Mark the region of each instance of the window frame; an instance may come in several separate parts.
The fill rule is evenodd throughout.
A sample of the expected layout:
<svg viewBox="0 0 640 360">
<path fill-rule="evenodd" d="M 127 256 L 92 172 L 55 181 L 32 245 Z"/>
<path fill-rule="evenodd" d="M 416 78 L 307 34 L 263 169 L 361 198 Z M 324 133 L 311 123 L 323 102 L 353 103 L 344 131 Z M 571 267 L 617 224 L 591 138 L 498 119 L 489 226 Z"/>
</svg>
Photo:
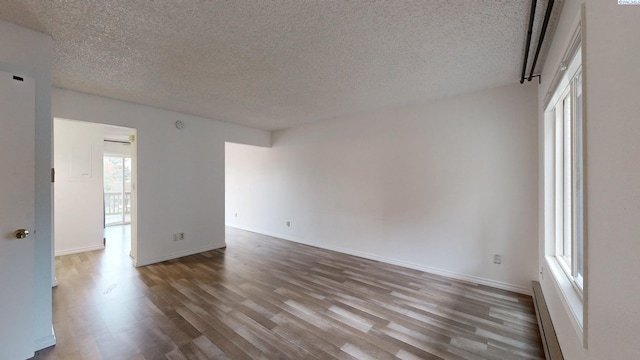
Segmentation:
<svg viewBox="0 0 640 360">
<path fill-rule="evenodd" d="M 584 261 L 583 218 L 583 187 L 577 185 L 576 177 L 583 179 L 583 149 L 579 147 L 583 144 L 582 121 L 582 112 L 577 108 L 583 106 L 582 101 L 578 101 L 578 91 L 583 92 L 578 88 L 582 83 L 581 49 L 578 50 L 571 63 L 565 71 L 569 82 L 560 84 L 565 88 L 559 86 L 555 92 L 559 95 L 554 96 L 555 103 L 551 103 L 548 111 L 553 112 L 555 133 L 553 138 L 554 144 L 555 212 L 555 248 L 554 255 L 556 260 L 572 285 L 578 292 L 579 297 L 583 298 L 584 275 L 579 271 L 585 267 L 579 262 Z"/>
<path fill-rule="evenodd" d="M 588 270 L 586 218 L 585 167 L 585 134 L 586 104 L 584 83 L 585 70 L 583 66 L 584 22 L 584 5 L 579 14 L 574 20 L 572 27 L 575 31 L 568 37 L 564 47 L 565 51 L 559 62 L 558 68 L 550 83 L 543 101 L 542 156 L 543 171 L 542 176 L 543 197 L 544 251 L 541 266 L 540 279 L 543 283 L 546 274 L 550 274 L 551 284 L 556 290 L 583 347 L 587 349 L 587 344 Z M 573 233 L 581 236 L 582 253 L 572 248 L 572 253 L 582 261 L 581 277 L 574 276 L 577 269 L 572 268 L 576 262 L 569 264 L 556 255 L 560 253 L 557 240 L 563 238 L 557 226 L 558 218 L 557 210 L 561 204 L 558 203 L 557 151 L 556 133 L 557 135 L 556 105 L 560 99 L 567 95 L 568 88 L 576 74 L 580 74 L 581 98 L 579 130 L 583 134 L 580 142 L 571 145 L 580 146 L 579 159 L 582 165 L 578 169 L 582 174 L 580 186 L 572 190 L 580 195 L 578 203 L 571 202 L 572 216 L 581 217 L 581 221 L 576 226 Z M 580 213 L 573 211 L 574 204 L 581 207 Z M 574 247 L 579 241 L 572 241 Z"/>
</svg>

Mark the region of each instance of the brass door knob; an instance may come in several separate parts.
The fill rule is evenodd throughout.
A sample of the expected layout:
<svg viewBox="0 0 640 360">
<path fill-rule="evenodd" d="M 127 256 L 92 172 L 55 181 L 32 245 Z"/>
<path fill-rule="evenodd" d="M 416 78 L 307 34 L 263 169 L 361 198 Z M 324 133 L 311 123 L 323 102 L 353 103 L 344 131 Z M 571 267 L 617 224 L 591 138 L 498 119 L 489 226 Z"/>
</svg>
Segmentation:
<svg viewBox="0 0 640 360">
<path fill-rule="evenodd" d="M 20 229 L 15 232 L 16 239 L 23 239 L 29 236 L 29 231 L 25 229 Z"/>
</svg>

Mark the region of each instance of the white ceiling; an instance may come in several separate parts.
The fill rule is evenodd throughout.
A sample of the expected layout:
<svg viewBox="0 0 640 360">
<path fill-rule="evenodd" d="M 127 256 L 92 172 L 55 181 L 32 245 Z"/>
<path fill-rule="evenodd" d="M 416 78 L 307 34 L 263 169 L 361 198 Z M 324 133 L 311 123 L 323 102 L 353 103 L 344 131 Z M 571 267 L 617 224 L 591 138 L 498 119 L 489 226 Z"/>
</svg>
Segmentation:
<svg viewBox="0 0 640 360">
<path fill-rule="evenodd" d="M 519 82 L 530 4 L 530 0 L 485 0 L 363 1 L 324 0 L 314 1 L 290 0 L 271 1 L 147 0 L 0 0 L 0 19 L 53 35 L 53 82 L 54 86 L 268 130 L 281 129 L 305 123 L 372 111 L 467 92 Z M 540 13 L 547 3 L 539 0 Z"/>
</svg>

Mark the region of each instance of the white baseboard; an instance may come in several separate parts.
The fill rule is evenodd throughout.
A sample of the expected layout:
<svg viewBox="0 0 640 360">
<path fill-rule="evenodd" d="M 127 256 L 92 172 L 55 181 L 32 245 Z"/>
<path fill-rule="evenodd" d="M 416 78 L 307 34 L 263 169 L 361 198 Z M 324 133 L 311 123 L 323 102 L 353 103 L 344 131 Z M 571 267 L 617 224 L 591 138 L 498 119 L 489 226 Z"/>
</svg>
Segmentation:
<svg viewBox="0 0 640 360">
<path fill-rule="evenodd" d="M 56 250 L 55 252 L 55 256 L 69 255 L 72 254 L 84 252 L 97 250 L 101 250 L 105 248 L 104 244 L 100 244 L 100 245 L 76 248 L 64 250 Z"/>
<path fill-rule="evenodd" d="M 224 241 L 206 247 L 186 250 L 159 257 L 147 259 L 138 260 L 134 260 L 134 266 L 137 267 L 149 265 L 160 262 L 176 259 L 182 257 L 188 256 L 203 252 L 214 250 L 221 248 L 226 247 L 226 243 Z"/>
<path fill-rule="evenodd" d="M 56 338 L 54 329 L 52 324 L 51 329 L 51 334 L 39 339 L 34 340 L 34 351 L 38 351 L 55 345 L 56 343 Z"/>
<path fill-rule="evenodd" d="M 247 231 L 253 232 L 294 242 L 359 257 L 425 272 L 450 278 L 487 286 L 528 295 L 532 295 L 532 291 L 530 287 L 525 287 L 476 276 L 458 273 L 443 269 L 435 268 L 394 259 L 350 249 L 313 242 L 307 241 L 289 236 L 259 229 L 253 229 L 228 225 L 228 226 Z"/>
</svg>

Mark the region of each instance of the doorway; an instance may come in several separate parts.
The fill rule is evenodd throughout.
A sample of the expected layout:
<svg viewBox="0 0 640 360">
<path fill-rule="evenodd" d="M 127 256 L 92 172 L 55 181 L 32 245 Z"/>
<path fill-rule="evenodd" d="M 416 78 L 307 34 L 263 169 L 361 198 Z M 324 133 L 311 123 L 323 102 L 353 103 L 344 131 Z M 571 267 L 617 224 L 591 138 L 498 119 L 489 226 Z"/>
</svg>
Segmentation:
<svg viewBox="0 0 640 360">
<path fill-rule="evenodd" d="M 105 133 L 103 143 L 103 174 L 104 236 L 105 254 L 109 254 L 108 258 L 112 262 L 115 257 L 131 255 L 132 187 L 133 182 L 132 159 L 132 129 L 113 127 L 105 127 Z"/>
<path fill-rule="evenodd" d="M 105 249 L 110 243 L 118 248 L 127 247 L 126 253 L 135 258 L 137 244 L 136 237 L 136 212 L 137 206 L 135 186 L 136 180 L 136 129 L 74 120 L 54 118 L 54 163 L 55 171 L 54 194 L 54 254 L 57 256 Z"/>
</svg>

